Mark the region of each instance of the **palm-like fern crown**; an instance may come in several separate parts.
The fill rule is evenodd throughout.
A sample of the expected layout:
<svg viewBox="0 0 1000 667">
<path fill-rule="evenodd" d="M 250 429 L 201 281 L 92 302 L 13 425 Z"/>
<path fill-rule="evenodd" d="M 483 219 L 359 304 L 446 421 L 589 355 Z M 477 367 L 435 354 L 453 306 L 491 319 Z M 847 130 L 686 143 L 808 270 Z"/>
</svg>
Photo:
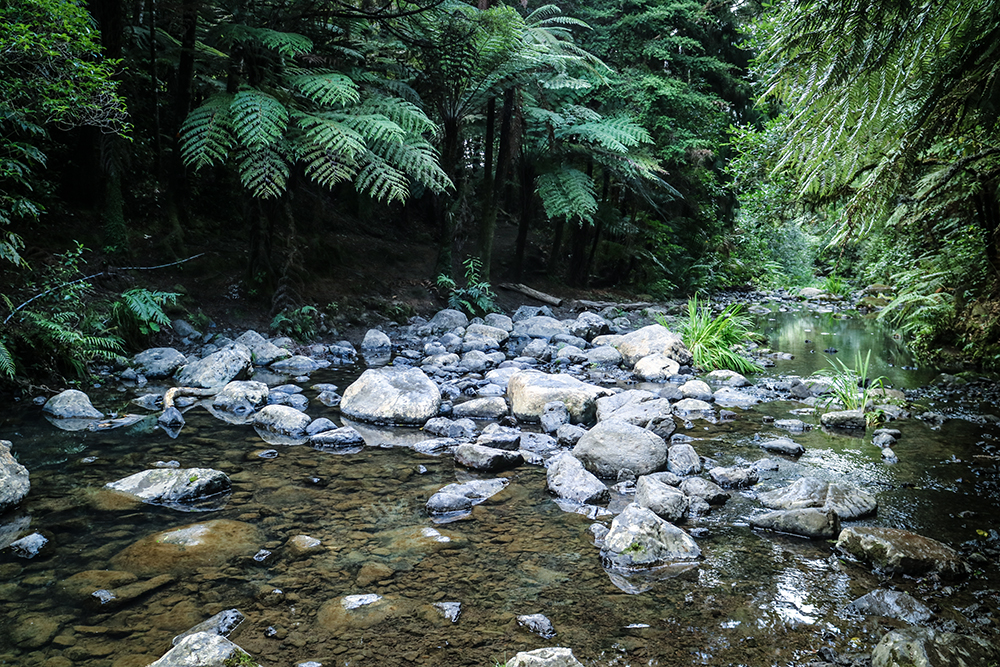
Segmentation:
<svg viewBox="0 0 1000 667">
<path fill-rule="evenodd" d="M 787 168 L 797 175 L 803 193 L 823 196 L 847 191 L 853 196 L 848 211 L 855 219 L 874 220 L 892 201 L 902 182 L 912 177 L 922 155 L 933 150 L 943 160 L 963 159 L 998 145 L 998 82 L 1000 78 L 1000 7 L 988 0 L 908 3 L 897 0 L 875 3 L 858 0 L 802 0 L 778 6 L 777 14 L 770 19 L 771 36 L 760 61 L 760 70 L 768 82 L 767 93 L 786 103 L 789 113 L 787 142 L 779 154 L 777 169 Z M 939 151 L 952 138 L 962 140 Z"/>
<path fill-rule="evenodd" d="M 437 153 L 424 137 L 434 126 L 417 105 L 396 95 L 402 84 L 382 79 L 372 72 L 357 72 L 302 64 L 326 58 L 302 58 L 314 49 L 313 41 L 303 35 L 243 25 L 223 25 L 216 31 L 219 44 L 235 52 L 253 50 L 255 63 L 266 62 L 269 68 L 255 76 L 255 85 L 243 84 L 235 94 L 217 92 L 189 114 L 181 127 L 181 152 L 186 165 L 195 169 L 232 160 L 237 166 L 243 185 L 257 198 L 274 198 L 284 193 L 293 165 L 300 165 L 308 178 L 326 188 L 351 180 L 357 189 L 379 200 L 402 201 L 409 196 L 411 181 L 438 193 L 450 187 L 450 182 L 437 163 Z"/>
</svg>

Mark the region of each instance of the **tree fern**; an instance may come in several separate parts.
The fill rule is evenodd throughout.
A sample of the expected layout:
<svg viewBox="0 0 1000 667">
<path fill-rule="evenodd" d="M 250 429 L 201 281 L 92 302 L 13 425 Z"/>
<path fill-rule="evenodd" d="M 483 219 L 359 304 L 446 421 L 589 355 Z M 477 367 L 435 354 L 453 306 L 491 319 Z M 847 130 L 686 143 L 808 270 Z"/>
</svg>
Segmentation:
<svg viewBox="0 0 1000 667">
<path fill-rule="evenodd" d="M 409 194 L 409 181 L 405 173 L 374 152 L 368 151 L 364 157 L 365 165 L 358 174 L 356 178 L 356 187 L 361 191 L 378 200 L 395 201 L 405 201 Z"/>
<path fill-rule="evenodd" d="M 562 218 L 590 223 L 598 208 L 593 179 L 583 172 L 573 168 L 564 168 L 558 171 L 544 173 L 538 179 L 537 190 L 548 218 L 553 219 Z"/>
<path fill-rule="evenodd" d="M 0 374 L 10 379 L 14 379 L 16 370 L 14 358 L 6 346 L 4 340 L 0 338 Z"/>
<path fill-rule="evenodd" d="M 241 182 L 256 197 L 264 199 L 280 197 L 284 193 L 290 171 L 290 165 L 283 155 L 273 148 L 264 147 L 253 150 L 245 149 L 237 153 L 237 161 Z"/>
<path fill-rule="evenodd" d="M 220 94 L 212 97 L 188 114 L 181 128 L 181 155 L 185 165 L 194 169 L 223 162 L 234 145 L 234 141 L 230 128 L 230 106 L 234 96 L 227 94 Z"/>
<path fill-rule="evenodd" d="M 313 70 L 293 69 L 287 79 L 290 86 L 297 92 L 316 105 L 327 107 L 352 105 L 360 102 L 360 96 L 357 84 L 350 78 L 342 73 L 326 70 L 317 71 Z"/>
<path fill-rule="evenodd" d="M 251 87 L 244 87 L 233 98 L 230 108 L 230 123 L 240 143 L 250 149 L 259 149 L 273 146 L 282 136 L 288 124 L 289 116 L 287 108 L 275 98 L 261 91 Z"/>
<path fill-rule="evenodd" d="M 297 33 L 282 32 L 267 28 L 238 24 L 224 24 L 220 30 L 220 35 L 224 42 L 235 43 L 256 42 L 269 49 L 287 57 L 311 53 L 314 43 L 309 38 Z"/>
</svg>

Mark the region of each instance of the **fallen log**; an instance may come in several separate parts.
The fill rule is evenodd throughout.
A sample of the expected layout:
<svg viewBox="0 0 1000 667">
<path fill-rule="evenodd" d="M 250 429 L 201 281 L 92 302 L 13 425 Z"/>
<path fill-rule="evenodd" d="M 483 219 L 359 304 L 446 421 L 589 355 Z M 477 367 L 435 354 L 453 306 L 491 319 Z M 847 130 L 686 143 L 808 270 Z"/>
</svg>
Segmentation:
<svg viewBox="0 0 1000 667">
<path fill-rule="evenodd" d="M 558 307 L 562 305 L 563 299 L 542 292 L 526 286 L 522 284 L 502 283 L 498 287 L 511 291 L 517 292 L 552 306 Z"/>
</svg>

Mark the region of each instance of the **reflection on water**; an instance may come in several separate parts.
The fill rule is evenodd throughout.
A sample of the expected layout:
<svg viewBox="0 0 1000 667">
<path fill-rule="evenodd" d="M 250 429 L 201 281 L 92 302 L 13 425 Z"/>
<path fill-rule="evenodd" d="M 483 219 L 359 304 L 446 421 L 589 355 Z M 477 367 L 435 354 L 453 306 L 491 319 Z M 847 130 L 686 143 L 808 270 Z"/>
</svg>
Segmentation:
<svg viewBox="0 0 1000 667">
<path fill-rule="evenodd" d="M 36 559 L 21 559 L 5 548 L 0 555 L 0 664 L 99 667 L 144 666 L 170 648 L 172 638 L 213 614 L 235 607 L 248 616 L 232 639 L 266 664 L 289 665 L 313 659 L 326 665 L 489 665 L 522 650 L 555 644 L 572 647 L 586 665 L 783 665 L 809 656 L 823 645 L 845 650 L 853 637 L 868 651 L 878 638 L 878 624 L 838 616 L 838 609 L 881 583 L 862 567 L 833 558 L 830 545 L 751 530 L 745 519 L 760 508 L 755 491 L 779 487 L 803 475 L 847 480 L 873 490 L 879 500 L 879 514 L 864 523 L 907 528 L 956 545 L 975 537 L 975 530 L 1000 530 L 1000 492 L 980 483 L 987 472 L 970 464 L 987 427 L 952 421 L 936 432 L 916 420 L 900 423 L 899 464 L 887 466 L 869 441 L 814 430 L 791 436 L 808 450 L 798 460 L 763 453 L 754 438 L 785 433 L 760 424 L 762 414 L 787 416 L 799 403 L 775 403 L 739 413 L 735 420 L 696 425 L 693 446 L 714 465 L 744 464 L 768 457 L 775 461 L 756 489 L 734 493 L 730 501 L 694 523 L 705 558 L 695 566 L 626 577 L 604 571 L 589 528 L 594 519 L 561 508 L 547 495 L 544 469 L 527 465 L 504 474 L 511 484 L 461 521 L 435 526 L 424 511 L 424 502 L 444 484 L 474 478 L 446 456 L 430 456 L 413 449 L 429 437 L 418 430 L 359 427 L 369 446 L 349 453 L 316 451 L 307 445 L 266 444 L 250 426 L 224 423 L 195 406 L 176 440 L 141 423 L 114 432 L 57 431 L 31 406 L 4 415 L 0 431 L 32 473 L 32 491 L 20 514 L 2 519 L 0 542 L 38 530 L 51 542 Z M 165 580 L 154 563 L 140 575 L 111 572 L 123 550 L 149 535 L 207 518 L 252 526 L 251 539 L 228 561 L 172 565 Z M 143 470 L 157 461 L 177 461 L 181 467 L 213 467 L 230 475 L 233 490 L 222 510 L 196 516 L 127 500 L 103 490 L 103 484 Z M 1000 586 L 994 564 L 981 579 L 936 601 L 945 617 L 956 619 L 975 591 Z M 546 614 L 557 636 L 546 640 L 517 625 L 517 615 Z M 851 324 L 832 319 L 815 327 L 843 340 L 867 341 L 869 334 L 848 333 Z M 343 368 L 315 373 L 313 380 L 347 386 L 361 369 Z M 309 389 L 310 415 L 342 422 L 336 409 L 323 407 Z M 317 550 L 296 551 L 289 540 L 300 534 L 321 540 Z M 114 589 L 118 600 L 112 608 L 89 596 L 93 589 Z M 347 611 L 345 596 L 376 596 L 378 601 Z M 780 336 L 796 337 L 794 326 L 782 323 Z M 448 617 L 454 601 L 461 604 L 458 620 Z M 795 351 L 778 339 L 774 348 Z"/>
</svg>

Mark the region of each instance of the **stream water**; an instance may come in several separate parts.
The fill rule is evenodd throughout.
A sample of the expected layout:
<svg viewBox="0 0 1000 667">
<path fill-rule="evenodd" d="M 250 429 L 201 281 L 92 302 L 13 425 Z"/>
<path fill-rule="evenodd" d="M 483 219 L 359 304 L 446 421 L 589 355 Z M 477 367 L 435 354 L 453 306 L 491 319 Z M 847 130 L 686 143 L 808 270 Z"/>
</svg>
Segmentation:
<svg viewBox="0 0 1000 667">
<path fill-rule="evenodd" d="M 429 496 L 447 483 L 472 478 L 450 458 L 418 454 L 404 444 L 426 437 L 413 429 L 366 429 L 367 448 L 341 456 L 302 446 L 268 446 L 250 426 L 227 425 L 195 406 L 178 438 L 172 439 L 149 419 L 127 428 L 101 432 L 57 430 L 26 400 L 0 416 L 0 434 L 31 473 L 32 490 L 19 511 L 0 520 L 0 536 L 39 531 L 51 541 L 34 560 L 0 550 L 0 664 L 54 667 L 140 667 L 168 651 L 173 637 L 220 611 L 236 607 L 248 617 L 230 638 L 267 666 L 313 661 L 328 665 L 494 665 L 525 649 L 568 645 L 585 665 L 784 665 L 808 662 L 824 645 L 848 654 L 869 652 L 892 621 L 851 616 L 841 610 L 850 601 L 883 584 L 909 592 L 934 608 L 940 621 L 958 629 L 993 622 L 1000 604 L 1000 573 L 995 562 L 977 568 L 976 576 L 948 586 L 931 579 L 884 581 L 864 567 L 835 557 L 831 544 L 751 530 L 744 519 L 760 509 L 755 493 L 785 485 L 804 474 L 852 481 L 878 495 L 878 515 L 859 523 L 904 528 L 956 546 L 1000 529 L 997 464 L 975 459 L 1000 439 L 996 426 L 952 419 L 937 429 L 915 419 L 899 421 L 898 463 L 888 466 L 868 440 L 814 430 L 792 436 L 807 449 L 798 460 L 771 455 L 775 469 L 762 472 L 760 484 L 685 527 L 692 530 L 705 556 L 697 567 L 623 580 L 604 571 L 589 529 L 594 519 L 561 510 L 546 490 L 544 468 L 526 465 L 509 472 L 509 486 L 457 523 L 434 524 L 423 509 Z M 861 322 L 812 313 L 775 314 L 760 320 L 772 348 L 796 355 L 768 370 L 765 376 L 804 375 L 826 365 L 821 349 L 832 348 L 849 363 L 856 350 L 873 349 L 873 370 L 898 388 L 923 384 L 931 375 L 915 369 L 898 340 Z M 227 560 L 166 561 L 138 574 L 140 582 L 168 573 L 153 589 L 111 609 L 98 604 L 73 582 L 122 566 L 122 551 L 151 533 L 216 518 L 250 524 L 253 536 Z M 233 480 L 233 491 L 221 508 L 199 513 L 126 502 L 102 486 L 148 467 L 158 460 L 222 470 Z M 764 416 L 787 418 L 801 403 L 772 402 L 738 413 L 737 419 L 712 423 L 696 420 L 686 432 L 700 455 L 721 466 L 765 459 L 755 437 L 782 433 L 762 423 Z M 557 635 L 544 639 L 517 625 L 517 615 L 544 613 L 553 623 Z M 331 382 L 345 388 L 363 369 L 359 365 L 315 372 L 308 383 Z M 90 391 L 96 406 L 122 410 L 131 393 Z M 346 614 L 343 596 L 374 593 L 383 597 L 379 604 Z M 321 540 L 320 550 L 296 556 L 286 542 L 300 533 Z M 311 399 L 308 414 L 340 421 L 339 413 Z M 461 615 L 453 623 L 434 603 L 460 602 Z M 610 505 L 620 509 L 630 499 L 618 495 Z M 259 561 L 252 558 L 262 548 L 273 553 Z"/>
</svg>

